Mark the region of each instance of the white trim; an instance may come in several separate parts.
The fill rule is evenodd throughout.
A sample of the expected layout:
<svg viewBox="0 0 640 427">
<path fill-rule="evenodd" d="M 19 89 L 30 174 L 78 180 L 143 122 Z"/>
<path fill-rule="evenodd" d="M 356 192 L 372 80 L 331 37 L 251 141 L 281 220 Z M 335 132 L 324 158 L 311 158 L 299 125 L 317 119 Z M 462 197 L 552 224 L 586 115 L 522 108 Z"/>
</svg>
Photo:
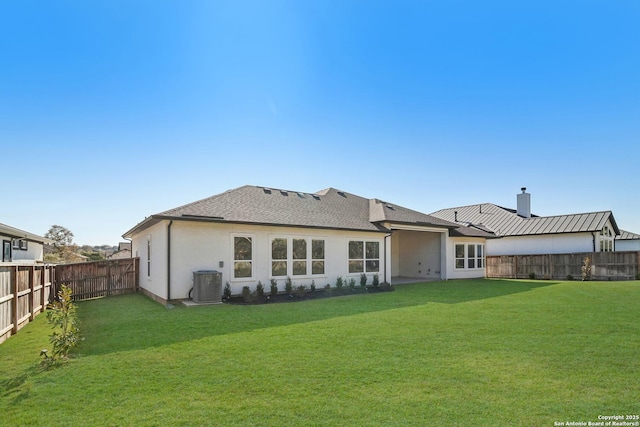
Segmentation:
<svg viewBox="0 0 640 427">
<path fill-rule="evenodd" d="M 283 279 L 287 277 L 294 279 L 313 279 L 326 277 L 327 273 L 326 256 L 326 236 L 313 236 L 294 234 L 269 234 L 268 238 L 269 262 L 269 275 L 270 279 Z M 276 239 L 283 239 L 287 241 L 286 254 L 286 259 L 273 260 L 273 241 Z M 304 240 L 306 243 L 306 259 L 293 260 L 293 240 Z M 322 259 L 313 259 L 313 241 L 322 241 L 324 246 L 323 250 L 324 256 Z M 273 276 L 273 262 L 286 262 L 287 275 Z M 293 275 L 293 263 L 296 261 L 302 261 L 306 262 L 306 273 L 303 275 Z M 313 274 L 313 261 L 320 261 L 324 262 L 324 271 L 320 274 Z"/>
</svg>

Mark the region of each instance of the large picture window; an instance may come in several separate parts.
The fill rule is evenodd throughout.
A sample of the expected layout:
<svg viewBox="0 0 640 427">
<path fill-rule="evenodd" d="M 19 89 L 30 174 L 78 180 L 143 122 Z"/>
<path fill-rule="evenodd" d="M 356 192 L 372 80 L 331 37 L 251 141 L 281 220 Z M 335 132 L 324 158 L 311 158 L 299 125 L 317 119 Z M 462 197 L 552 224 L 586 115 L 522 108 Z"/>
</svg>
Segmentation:
<svg viewBox="0 0 640 427">
<path fill-rule="evenodd" d="M 299 237 L 275 237 L 271 239 L 271 275 L 274 277 L 297 276 L 323 275 L 325 271 L 325 241 L 320 239 L 314 239 Z"/>
<path fill-rule="evenodd" d="M 600 252 L 609 252 L 614 250 L 614 241 L 615 237 L 612 231 L 609 226 L 604 226 L 600 233 L 599 246 Z"/>
<path fill-rule="evenodd" d="M 484 268 L 484 245 L 480 244 L 455 244 L 455 269 L 477 269 Z"/>
<path fill-rule="evenodd" d="M 251 278 L 253 275 L 253 241 L 252 237 L 246 236 L 234 236 L 233 240 L 234 244 L 234 278 Z"/>
<path fill-rule="evenodd" d="M 348 241 L 348 254 L 349 258 L 348 263 L 348 267 L 349 273 L 370 273 L 379 272 L 380 256 L 380 242 L 376 241 Z"/>
</svg>

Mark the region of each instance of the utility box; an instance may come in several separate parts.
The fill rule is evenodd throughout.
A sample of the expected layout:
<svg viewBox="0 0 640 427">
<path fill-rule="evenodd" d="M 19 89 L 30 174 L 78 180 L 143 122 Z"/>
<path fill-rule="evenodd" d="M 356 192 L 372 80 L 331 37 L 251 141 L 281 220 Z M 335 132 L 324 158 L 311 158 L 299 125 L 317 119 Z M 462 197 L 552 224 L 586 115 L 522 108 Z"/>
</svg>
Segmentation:
<svg viewBox="0 0 640 427">
<path fill-rule="evenodd" d="M 215 270 L 201 270 L 193 272 L 193 291 L 192 298 L 195 303 L 217 303 L 222 301 L 222 273 Z"/>
</svg>

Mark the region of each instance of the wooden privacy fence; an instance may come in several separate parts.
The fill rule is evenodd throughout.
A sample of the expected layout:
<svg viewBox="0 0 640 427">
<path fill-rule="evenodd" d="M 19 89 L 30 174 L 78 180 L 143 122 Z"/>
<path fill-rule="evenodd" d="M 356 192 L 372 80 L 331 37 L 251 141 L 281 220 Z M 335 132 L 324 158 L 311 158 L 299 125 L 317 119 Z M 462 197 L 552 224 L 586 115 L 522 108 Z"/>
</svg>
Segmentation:
<svg viewBox="0 0 640 427">
<path fill-rule="evenodd" d="M 14 264 L 10 265 L 0 265 L 0 343 L 4 341 L 34 319 L 36 315 L 45 310 L 46 306 L 52 295 L 52 288 L 55 275 L 55 267 L 47 265 L 25 265 Z"/>
<path fill-rule="evenodd" d="M 533 275 L 537 279 L 546 279 L 565 280 L 570 277 L 577 279 L 582 278 L 582 267 L 587 257 L 591 258 L 591 280 L 633 280 L 639 272 L 640 258 L 640 252 L 589 252 L 585 253 L 529 255 L 486 256 L 486 276 L 492 278 L 516 278 L 520 279 L 529 278 Z"/>
<path fill-rule="evenodd" d="M 55 284 L 56 293 L 63 284 L 71 288 L 73 300 L 77 301 L 112 295 L 136 292 L 138 291 L 138 280 L 139 258 L 128 258 L 72 264 L 56 265 Z"/>
</svg>

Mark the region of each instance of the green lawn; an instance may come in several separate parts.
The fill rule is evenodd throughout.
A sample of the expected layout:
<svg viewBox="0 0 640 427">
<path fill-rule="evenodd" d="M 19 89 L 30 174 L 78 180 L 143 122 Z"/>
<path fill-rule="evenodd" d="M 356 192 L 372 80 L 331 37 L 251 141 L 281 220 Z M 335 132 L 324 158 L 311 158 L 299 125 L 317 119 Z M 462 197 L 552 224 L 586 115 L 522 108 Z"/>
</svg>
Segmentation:
<svg viewBox="0 0 640 427">
<path fill-rule="evenodd" d="M 405 425 L 553 426 L 555 422 L 598 421 L 598 415 L 638 414 L 640 390 L 640 282 L 585 282 L 468 280 L 398 286 L 396 292 L 350 296 L 285 304 L 246 306 L 224 305 L 167 309 L 138 294 L 78 303 L 84 341 L 73 360 L 63 367 L 46 371 L 38 367 L 40 349 L 47 347 L 50 330 L 43 315 L 0 346 L 0 420 L 2 425 L 141 425 L 360 426 Z"/>
</svg>

